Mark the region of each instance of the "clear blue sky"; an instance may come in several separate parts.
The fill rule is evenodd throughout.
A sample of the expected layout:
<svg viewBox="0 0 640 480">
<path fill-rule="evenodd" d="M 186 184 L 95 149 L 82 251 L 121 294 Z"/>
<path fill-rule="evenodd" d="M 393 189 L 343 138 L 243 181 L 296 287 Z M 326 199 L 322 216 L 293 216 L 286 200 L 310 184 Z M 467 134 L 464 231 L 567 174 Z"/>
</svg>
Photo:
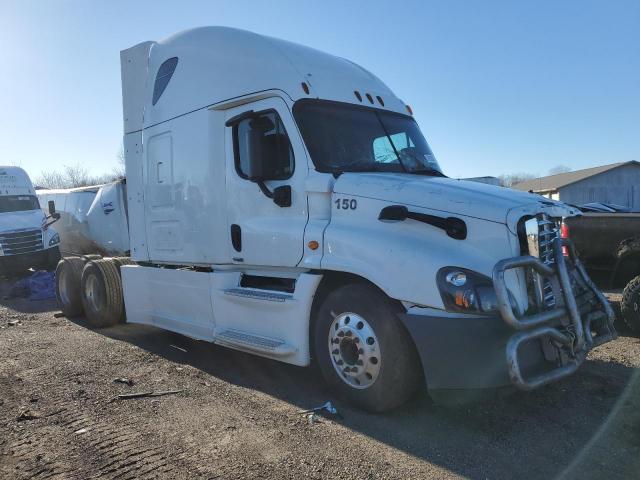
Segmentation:
<svg viewBox="0 0 640 480">
<path fill-rule="evenodd" d="M 560 163 L 575 169 L 606 163 L 640 159 L 640 1 L 410 1 L 183 1 L 160 1 L 0 0 L 0 123 L 1 164 L 21 164 L 34 178 L 40 171 L 80 163 L 96 174 L 109 171 L 115 166 L 122 133 L 119 51 L 145 40 L 157 40 L 184 29 L 205 25 L 228 25 L 287 39 L 349 58 L 377 74 L 411 106 L 444 171 L 454 177 L 489 175 L 521 171 L 543 174 Z"/>
</svg>

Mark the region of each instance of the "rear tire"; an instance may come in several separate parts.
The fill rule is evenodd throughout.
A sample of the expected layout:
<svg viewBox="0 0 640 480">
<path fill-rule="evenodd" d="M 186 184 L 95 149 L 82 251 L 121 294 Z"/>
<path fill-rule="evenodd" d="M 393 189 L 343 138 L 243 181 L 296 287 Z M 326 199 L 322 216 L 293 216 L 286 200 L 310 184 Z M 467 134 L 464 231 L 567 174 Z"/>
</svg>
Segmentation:
<svg viewBox="0 0 640 480">
<path fill-rule="evenodd" d="M 623 291 L 621 306 L 622 319 L 625 325 L 632 331 L 636 333 L 640 332 L 640 276 L 637 276 L 626 285 Z"/>
<path fill-rule="evenodd" d="M 59 261 L 55 271 L 56 291 L 56 298 L 58 306 L 67 318 L 72 318 L 80 316 L 84 313 L 81 295 L 81 279 L 85 261 L 79 257 L 66 257 Z"/>
<path fill-rule="evenodd" d="M 82 301 L 86 317 L 90 325 L 96 328 L 102 328 L 115 325 L 124 321 L 124 304 L 122 286 L 119 271 L 119 265 L 111 259 L 92 260 L 86 264 L 82 273 Z"/>
<path fill-rule="evenodd" d="M 397 310 L 382 292 L 370 285 L 357 283 L 345 285 L 329 293 L 318 308 L 314 326 L 314 350 L 319 368 L 327 382 L 337 394 L 358 407 L 370 412 L 383 412 L 394 408 L 408 401 L 422 384 L 422 372 L 414 344 L 396 316 Z"/>
<path fill-rule="evenodd" d="M 119 267 L 125 266 L 126 265 L 135 265 L 135 262 L 129 257 L 113 257 L 112 259 L 118 266 Z M 119 272 L 120 270 L 120 268 L 119 268 Z"/>
</svg>

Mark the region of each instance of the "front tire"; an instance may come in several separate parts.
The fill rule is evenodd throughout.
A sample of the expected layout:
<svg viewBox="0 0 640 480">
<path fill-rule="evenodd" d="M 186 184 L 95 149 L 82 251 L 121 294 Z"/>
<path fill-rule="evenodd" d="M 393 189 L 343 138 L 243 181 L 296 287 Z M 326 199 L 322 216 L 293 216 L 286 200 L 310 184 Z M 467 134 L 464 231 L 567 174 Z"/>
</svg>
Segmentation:
<svg viewBox="0 0 640 480">
<path fill-rule="evenodd" d="M 624 289 L 621 304 L 622 319 L 625 325 L 632 331 L 636 333 L 640 332 L 640 275 L 629 282 Z"/>
<path fill-rule="evenodd" d="M 338 395 L 355 405 L 370 412 L 380 412 L 392 409 L 404 403 L 411 398 L 422 383 L 422 373 L 414 344 L 396 316 L 398 310 L 381 291 L 370 285 L 357 283 L 343 286 L 329 293 L 318 308 L 314 326 L 314 349 L 319 367 L 326 381 Z"/>
<path fill-rule="evenodd" d="M 86 317 L 90 325 L 96 328 L 110 327 L 124 321 L 124 303 L 121 279 L 119 272 L 119 265 L 110 258 L 88 261 L 82 273 L 82 301 Z"/>
</svg>

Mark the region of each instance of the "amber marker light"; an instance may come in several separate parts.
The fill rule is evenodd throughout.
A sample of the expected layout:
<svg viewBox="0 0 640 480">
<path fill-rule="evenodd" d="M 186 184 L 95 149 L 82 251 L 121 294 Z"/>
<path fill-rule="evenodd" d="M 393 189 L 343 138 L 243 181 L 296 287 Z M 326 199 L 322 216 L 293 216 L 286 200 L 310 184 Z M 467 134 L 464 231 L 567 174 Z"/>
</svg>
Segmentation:
<svg viewBox="0 0 640 480">
<path fill-rule="evenodd" d="M 319 244 L 318 241 L 312 240 L 308 242 L 308 245 L 309 249 L 313 250 L 317 250 L 319 248 Z"/>
</svg>

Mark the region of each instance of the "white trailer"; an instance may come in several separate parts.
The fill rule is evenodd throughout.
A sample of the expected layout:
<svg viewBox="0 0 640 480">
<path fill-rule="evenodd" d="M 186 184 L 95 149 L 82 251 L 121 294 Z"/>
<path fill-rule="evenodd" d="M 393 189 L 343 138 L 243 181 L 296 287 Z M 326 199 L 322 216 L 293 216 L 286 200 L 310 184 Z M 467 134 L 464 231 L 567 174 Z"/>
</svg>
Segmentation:
<svg viewBox="0 0 640 480">
<path fill-rule="evenodd" d="M 60 236 L 60 250 L 66 256 L 77 255 L 129 256 L 129 238 L 126 202 L 126 183 L 123 179 L 106 184 L 68 189 L 35 190 L 41 205 L 53 205 L 54 210 L 60 215 L 56 228 Z"/>
<path fill-rule="evenodd" d="M 153 325 L 199 339 L 305 367 L 314 360 L 337 393 L 368 411 L 383 411 L 405 402 L 424 382 L 433 394 L 447 390 L 491 388 L 512 385 L 527 391 L 575 372 L 591 347 L 615 338 L 612 309 L 584 272 L 568 241 L 557 234 L 560 218 L 578 213 L 567 205 L 532 194 L 446 178 L 407 107 L 380 79 L 351 61 L 288 42 L 230 28 L 208 27 L 183 32 L 160 42 L 146 42 L 121 52 L 130 257 L 61 264 L 76 280 L 62 282 L 62 309 L 75 315 L 84 311 L 92 325 L 105 326 L 125 321 Z"/>
<path fill-rule="evenodd" d="M 11 166 L 0 166 L 0 275 L 10 275 L 23 273 L 30 268 L 50 270 L 56 266 L 60 258 L 59 247 L 59 235 L 51 225 L 59 218 L 50 207 L 46 213 L 41 210 L 34 188 L 28 175 L 22 168 Z"/>
</svg>

